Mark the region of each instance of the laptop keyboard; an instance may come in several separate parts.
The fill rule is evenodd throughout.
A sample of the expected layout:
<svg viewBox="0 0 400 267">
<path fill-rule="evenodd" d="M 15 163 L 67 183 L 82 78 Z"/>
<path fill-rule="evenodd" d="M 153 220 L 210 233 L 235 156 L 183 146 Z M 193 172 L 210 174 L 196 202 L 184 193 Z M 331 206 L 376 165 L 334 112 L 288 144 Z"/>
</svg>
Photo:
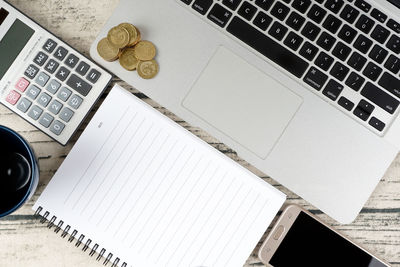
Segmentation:
<svg viewBox="0 0 400 267">
<path fill-rule="evenodd" d="M 190 9 L 235 37 L 304 82 L 307 87 L 375 132 L 382 133 L 392 121 L 400 103 L 400 82 L 399 78 L 400 62 L 398 55 L 400 51 L 400 24 L 367 2 L 360 0 L 222 0 L 180 0 Z"/>
</svg>

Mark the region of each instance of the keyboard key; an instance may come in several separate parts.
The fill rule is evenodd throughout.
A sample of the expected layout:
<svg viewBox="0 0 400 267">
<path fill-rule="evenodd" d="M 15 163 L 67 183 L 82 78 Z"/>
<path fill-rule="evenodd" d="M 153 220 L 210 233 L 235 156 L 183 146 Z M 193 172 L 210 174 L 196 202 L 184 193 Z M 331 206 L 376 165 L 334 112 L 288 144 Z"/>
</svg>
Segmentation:
<svg viewBox="0 0 400 267">
<path fill-rule="evenodd" d="M 366 54 L 372 45 L 373 43 L 373 41 L 372 41 L 363 35 L 361 33 L 357 38 L 353 45 L 356 49 L 365 54 L 365 52 Z"/>
<path fill-rule="evenodd" d="M 68 80 L 67 83 L 67 85 L 79 93 L 84 96 L 87 96 L 90 91 L 92 88 L 92 86 L 74 74 L 72 74 Z"/>
<path fill-rule="evenodd" d="M 333 12 L 334 13 L 338 13 L 341 8 L 344 4 L 344 1 L 342 0 L 327 0 L 327 1 L 324 6 L 329 10 Z"/>
<path fill-rule="evenodd" d="M 358 107 L 353 111 L 353 114 L 362 120 L 365 121 L 368 119 L 371 114 Z"/>
<path fill-rule="evenodd" d="M 338 98 L 344 87 L 342 85 L 331 79 L 328 83 L 323 91 L 323 94 L 329 98 L 334 101 Z"/>
<path fill-rule="evenodd" d="M 390 33 L 389 30 L 385 29 L 385 28 L 378 24 L 375 28 L 371 34 L 371 37 L 382 44 L 386 41 Z"/>
<path fill-rule="evenodd" d="M 371 5 L 366 2 L 362 0 L 356 0 L 355 2 L 355 6 L 362 10 L 363 11 L 367 13 L 370 11 L 371 7 Z"/>
<path fill-rule="evenodd" d="M 361 95 L 365 97 L 369 100 L 389 113 L 392 114 L 395 112 L 399 105 L 399 101 L 394 98 L 373 84 L 369 82 L 367 82 L 361 92 Z"/>
<path fill-rule="evenodd" d="M 322 69 L 323 70 L 327 71 L 330 67 L 332 64 L 334 60 L 331 56 L 327 55 L 325 52 L 321 52 L 315 61 L 315 65 Z"/>
<path fill-rule="evenodd" d="M 348 65 L 358 71 L 362 71 L 361 70 L 366 63 L 367 61 L 367 59 L 358 53 L 357 52 L 353 52 L 352 56 L 350 58 L 347 63 Z"/>
<path fill-rule="evenodd" d="M 55 94 L 57 92 L 61 85 L 57 80 L 53 79 L 53 81 L 52 79 L 46 88 L 46 90 L 52 94 Z"/>
<path fill-rule="evenodd" d="M 50 77 L 50 76 L 43 72 L 41 72 L 37 77 L 35 80 L 35 81 L 39 86 L 44 87 L 47 83 Z"/>
<path fill-rule="evenodd" d="M 291 52 L 286 48 L 282 46 L 267 36 L 263 34 L 238 17 L 234 17 L 231 23 L 228 25 L 227 30 L 232 34 L 259 52 L 292 74 L 300 79 L 307 69 L 309 65 L 308 63 L 296 55 Z"/>
<path fill-rule="evenodd" d="M 365 81 L 365 79 L 361 76 L 358 74 L 354 72 L 352 72 L 347 79 L 345 83 L 345 84 L 351 88 L 356 91 L 359 91 L 364 83 Z"/>
<path fill-rule="evenodd" d="M 357 107 L 361 109 L 362 109 L 368 113 L 372 113 L 375 108 L 373 105 L 363 99 L 359 102 L 359 103 Z"/>
<path fill-rule="evenodd" d="M 257 8 L 248 2 L 246 0 L 241 6 L 238 11 L 238 14 L 242 16 L 244 18 L 248 20 L 251 20 L 257 11 Z"/>
<path fill-rule="evenodd" d="M 332 54 L 338 58 L 343 61 L 345 61 L 351 52 L 351 48 L 344 44 L 345 43 L 339 42 L 338 42 L 332 52 Z"/>
<path fill-rule="evenodd" d="M 43 109 L 42 109 L 36 105 L 34 105 L 30 110 L 28 113 L 28 116 L 32 118 L 34 120 L 38 120 L 40 116 L 43 112 Z"/>
<path fill-rule="evenodd" d="M 83 99 L 77 95 L 75 95 L 77 94 L 73 95 L 70 99 L 68 103 L 68 105 L 75 109 L 75 110 L 79 108 L 83 101 Z"/>
<path fill-rule="evenodd" d="M 324 49 L 328 51 L 331 49 L 336 41 L 336 39 L 332 36 L 326 32 L 323 32 L 320 36 L 318 40 L 317 39 L 317 44 Z"/>
<path fill-rule="evenodd" d="M 26 98 L 23 97 L 19 102 L 17 106 L 18 109 L 24 113 L 26 113 L 28 109 L 29 109 L 32 104 L 32 102 Z"/>
<path fill-rule="evenodd" d="M 48 109 L 51 112 L 55 115 L 57 115 L 61 110 L 63 106 L 63 104 L 62 104 L 58 101 L 57 100 L 53 100 Z"/>
<path fill-rule="evenodd" d="M 342 11 L 340 15 L 340 17 L 346 21 L 351 24 L 354 23 L 355 20 L 358 16 L 360 12 L 356 9 L 351 6 L 352 5 L 347 4 L 343 10 Z"/>
<path fill-rule="evenodd" d="M 188 5 L 190 5 L 193 0 L 181 0 L 182 2 Z"/>
<path fill-rule="evenodd" d="M 394 20 L 393 19 L 389 19 L 388 23 L 387 21 L 387 26 L 391 29 L 397 33 L 400 33 L 400 24 Z"/>
<path fill-rule="evenodd" d="M 334 16 L 330 14 L 328 16 L 323 23 L 323 27 L 329 31 L 330 32 L 334 34 L 335 34 L 341 25 L 342 23 L 339 19 Z"/>
<path fill-rule="evenodd" d="M 382 70 L 382 69 L 373 63 L 371 62 L 369 62 L 363 72 L 363 73 L 365 76 L 373 81 L 376 81 L 380 74 L 381 74 Z"/>
<path fill-rule="evenodd" d="M 303 41 L 303 38 L 293 32 L 290 32 L 286 38 L 284 42 L 284 44 L 293 50 L 296 51 L 300 46 Z"/>
<path fill-rule="evenodd" d="M 59 63 L 58 63 L 52 59 L 51 58 L 47 64 L 46 63 L 45 70 L 51 74 L 53 74 L 55 72 L 59 65 Z"/>
<path fill-rule="evenodd" d="M 322 8 L 319 6 L 315 4 L 311 7 L 311 8 L 307 15 L 308 17 L 317 23 L 320 23 L 326 15 L 327 11 Z"/>
<path fill-rule="evenodd" d="M 26 76 L 31 79 L 34 79 L 39 71 L 39 68 L 34 65 L 30 64 L 32 65 L 29 65 L 27 69 L 26 69 L 24 73 L 25 75 Z"/>
<path fill-rule="evenodd" d="M 387 69 L 393 73 L 393 74 L 397 74 L 399 72 L 400 68 L 400 59 L 394 56 L 395 55 L 390 55 L 384 66 Z"/>
<path fill-rule="evenodd" d="M 272 22 L 272 18 L 263 12 L 261 10 L 257 15 L 253 22 L 254 24 L 255 25 L 261 29 L 261 30 L 265 31 L 271 23 Z"/>
<path fill-rule="evenodd" d="M 46 52 L 51 53 L 53 52 L 57 45 L 57 43 L 51 39 L 48 39 L 44 45 L 43 48 Z"/>
<path fill-rule="evenodd" d="M 33 100 L 35 100 L 37 98 L 41 91 L 37 86 L 33 85 L 31 85 L 28 89 L 26 93 L 26 97 L 27 96 Z"/>
<path fill-rule="evenodd" d="M 306 83 L 318 91 L 322 89 L 328 78 L 328 76 L 314 67 L 311 67 L 309 71 L 307 73 L 303 80 Z"/>
<path fill-rule="evenodd" d="M 86 63 L 82 61 L 83 62 L 80 62 L 76 69 L 76 72 L 81 75 L 83 76 L 86 75 L 86 74 L 90 68 L 89 64 Z"/>
<path fill-rule="evenodd" d="M 338 104 L 347 110 L 350 111 L 353 109 L 354 105 L 355 104 L 346 98 L 342 96 L 338 101 Z"/>
<path fill-rule="evenodd" d="M 79 61 L 79 58 L 73 54 L 70 54 L 65 61 L 65 63 L 68 67 L 73 68 L 74 68 Z"/>
<path fill-rule="evenodd" d="M 196 0 L 192 6 L 192 8 L 198 12 L 203 15 L 205 15 L 213 3 L 213 0 Z"/>
<path fill-rule="evenodd" d="M 56 79 L 57 78 L 61 81 L 65 81 L 70 73 L 70 71 L 66 68 L 62 66 L 58 71 L 56 75 Z"/>
<path fill-rule="evenodd" d="M 72 93 L 72 91 L 65 87 L 62 87 L 57 96 L 58 98 L 64 102 L 66 102 L 68 100 Z"/>
<path fill-rule="evenodd" d="M 278 19 L 282 21 L 285 19 L 288 14 L 290 10 L 289 7 L 288 7 L 280 2 L 276 2 L 276 3 L 272 9 L 271 11 L 271 15 L 272 15 Z"/>
<path fill-rule="evenodd" d="M 382 131 L 384 129 L 385 125 L 385 123 L 384 123 L 375 117 L 372 117 L 369 122 L 369 126 L 370 125 L 379 131 Z"/>
<path fill-rule="evenodd" d="M 331 75 L 337 79 L 341 81 L 343 81 L 346 76 L 348 73 L 350 69 L 342 64 L 338 62 L 336 62 L 330 72 Z"/>
<path fill-rule="evenodd" d="M 339 38 L 340 38 L 346 42 L 350 44 L 353 41 L 357 34 L 357 31 L 352 28 L 349 26 L 345 24 L 339 32 L 338 34 Z"/>
<path fill-rule="evenodd" d="M 219 4 L 215 4 L 213 8 L 211 10 L 207 17 L 216 24 L 221 27 L 225 27 L 232 15 L 232 13 L 220 5 Z M 98 74 L 94 75 L 97 76 L 97 75 Z"/>
<path fill-rule="evenodd" d="M 65 125 L 61 122 L 57 120 L 55 120 L 50 127 L 50 131 L 54 133 L 56 135 L 60 135 L 65 127 Z"/>
<path fill-rule="evenodd" d="M 380 22 L 383 23 L 386 21 L 387 17 L 387 15 L 375 8 L 371 11 L 371 16 Z"/>
<path fill-rule="evenodd" d="M 93 83 L 93 84 L 97 82 L 101 75 L 102 74 L 98 71 L 94 69 L 91 69 L 89 73 L 86 78 L 92 83 Z"/>
<path fill-rule="evenodd" d="M 51 96 L 46 93 L 43 92 L 39 97 L 37 102 L 43 107 L 47 107 L 50 102 L 52 98 Z"/>
<path fill-rule="evenodd" d="M 320 32 L 321 31 L 319 27 L 314 24 L 308 21 L 301 32 L 302 35 L 307 38 L 311 40 L 312 41 L 314 41 Z"/>
<path fill-rule="evenodd" d="M 387 50 L 383 48 L 378 45 L 375 45 L 369 54 L 369 57 L 378 63 L 382 63 L 387 56 L 388 55 L 388 51 Z"/>
<path fill-rule="evenodd" d="M 400 52 L 400 37 L 399 37 L 396 35 L 392 35 L 387 44 L 386 43 L 386 47 L 393 51 L 394 53 L 399 54 Z"/>
<path fill-rule="evenodd" d="M 6 101 L 12 105 L 15 105 L 17 103 L 21 96 L 21 94 L 14 90 L 11 90 L 7 96 L 6 99 Z"/>
<path fill-rule="evenodd" d="M 266 11 L 268 11 L 272 5 L 274 1 L 275 0 L 256 0 L 255 3 L 255 4 L 261 8 Z"/>
<path fill-rule="evenodd" d="M 386 72 L 382 75 L 382 76 L 378 83 L 381 86 L 389 92 L 396 96 L 400 98 L 400 83 L 399 79 Z"/>
<path fill-rule="evenodd" d="M 39 52 L 36 57 L 35 57 L 33 61 L 35 61 L 33 62 L 40 66 L 43 66 L 46 61 L 47 61 L 48 57 L 49 56 L 42 52 Z"/>
<path fill-rule="evenodd" d="M 312 61 L 318 52 L 319 50 L 318 48 L 309 42 L 307 41 L 302 47 L 299 52 L 300 54 L 301 55 L 307 59 L 307 60 Z"/>
<path fill-rule="evenodd" d="M 61 112 L 59 116 L 64 122 L 69 122 L 73 116 L 74 114 L 74 112 L 70 109 L 66 107 L 61 111 Z"/>
<path fill-rule="evenodd" d="M 366 34 L 368 34 L 371 30 L 375 24 L 375 22 L 370 18 L 365 15 L 361 15 L 359 19 L 356 24 L 356 28 L 360 30 Z"/>
<path fill-rule="evenodd" d="M 300 12 L 304 14 L 307 10 L 308 8 L 311 4 L 311 0 L 294 0 L 293 4 L 292 2 L 292 7 L 299 11 Z"/>
<path fill-rule="evenodd" d="M 54 117 L 47 113 L 44 113 L 41 118 L 40 117 L 39 123 L 46 128 L 48 128 L 53 121 L 54 119 Z"/>
<path fill-rule="evenodd" d="M 239 5 L 240 4 L 242 0 L 223 0 L 222 3 L 224 5 L 232 10 L 236 10 Z M 257 0 L 256 3 L 261 1 L 262 2 L 269 2 L 272 0 Z"/>
<path fill-rule="evenodd" d="M 64 60 L 64 59 L 67 55 L 68 54 L 68 50 L 61 46 L 57 48 L 54 54 L 54 57 L 59 60 L 61 61 Z"/>
<path fill-rule="evenodd" d="M 29 81 L 24 78 L 20 78 L 15 85 L 15 88 L 19 90 L 17 91 L 24 92 L 26 91 L 24 90 L 26 90 L 30 83 Z"/>
<path fill-rule="evenodd" d="M 278 22 L 276 21 L 271 27 L 269 31 L 268 32 L 270 35 L 280 41 L 281 40 L 282 40 L 284 36 L 288 30 L 289 29 Z"/>
<path fill-rule="evenodd" d="M 305 21 L 305 18 L 303 17 L 299 14 L 295 12 L 292 12 L 288 19 L 287 18 L 286 24 L 290 27 L 297 31 L 301 28 Z"/>
</svg>

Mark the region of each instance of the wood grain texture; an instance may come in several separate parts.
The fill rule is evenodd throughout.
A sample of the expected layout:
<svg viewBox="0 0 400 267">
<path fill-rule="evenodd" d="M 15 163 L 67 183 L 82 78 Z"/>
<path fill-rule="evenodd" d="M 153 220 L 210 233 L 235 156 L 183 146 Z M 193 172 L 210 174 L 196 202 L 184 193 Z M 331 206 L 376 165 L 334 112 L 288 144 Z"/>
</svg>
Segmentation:
<svg viewBox="0 0 400 267">
<path fill-rule="evenodd" d="M 8 126 L 22 134 L 32 145 L 38 157 L 41 171 L 39 187 L 33 198 L 22 208 L 15 213 L 0 220 L 0 266 L 103 266 L 85 253 L 53 232 L 48 230 L 45 225 L 40 224 L 33 216 L 32 206 L 66 156 L 79 136 L 79 132 L 66 147 L 60 146 L 45 135 L 5 108 L 0 105 L 0 124 Z M 249 165 L 241 159 L 231 150 L 199 129 L 192 127 L 138 91 L 117 79 L 115 81 L 121 85 L 207 142 L 250 170 L 288 195 L 287 204 L 296 203 L 315 213 L 330 224 L 378 255 L 390 262 L 393 266 L 400 266 L 400 156 L 395 160 L 355 222 L 349 225 L 340 225 L 270 178 Z M 117 0 L 10 0 L 10 2 L 87 56 L 90 44 L 117 4 Z M 256 257 L 257 247 L 249 258 L 245 266 L 264 266 Z M 80 129 L 80 133 L 88 121 Z"/>
</svg>

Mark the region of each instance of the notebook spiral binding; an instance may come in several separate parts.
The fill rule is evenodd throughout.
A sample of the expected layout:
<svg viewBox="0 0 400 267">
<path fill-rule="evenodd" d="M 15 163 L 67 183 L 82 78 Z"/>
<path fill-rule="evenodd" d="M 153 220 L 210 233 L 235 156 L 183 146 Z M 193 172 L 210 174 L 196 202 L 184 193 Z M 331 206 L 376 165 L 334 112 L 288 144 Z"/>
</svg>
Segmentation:
<svg viewBox="0 0 400 267">
<path fill-rule="evenodd" d="M 63 229 L 64 221 L 60 220 L 55 227 L 56 219 L 57 221 L 57 216 L 53 216 L 49 219 L 50 212 L 46 211 L 41 216 L 43 209 L 40 205 L 36 211 L 34 215 L 37 217 L 41 217 L 40 223 L 45 224 L 47 221 L 47 228 L 51 229 L 54 226 L 55 226 L 54 231 L 57 235 L 62 229 L 61 237 L 64 238 L 69 234 L 71 234 L 67 241 L 72 243 L 79 233 L 75 229 L 70 233 L 71 229 L 72 229 L 70 225 L 66 225 Z M 85 234 L 80 234 L 79 238 L 77 238 L 75 245 L 78 249 L 81 246 L 82 242 L 85 238 Z M 95 244 L 90 251 L 89 256 L 93 257 L 96 253 L 99 248 L 99 244 L 95 243 Z M 90 244 L 93 242 L 88 237 L 81 251 L 86 252 L 89 248 Z M 111 262 L 114 255 L 110 252 L 105 259 L 102 265 L 106 265 Z M 97 261 L 100 261 L 102 257 L 106 254 L 106 249 L 102 248 L 96 258 Z M 116 257 L 111 266 L 112 267 L 117 267 L 120 261 L 120 258 Z M 125 261 L 120 267 L 127 267 L 127 263 Z"/>
</svg>

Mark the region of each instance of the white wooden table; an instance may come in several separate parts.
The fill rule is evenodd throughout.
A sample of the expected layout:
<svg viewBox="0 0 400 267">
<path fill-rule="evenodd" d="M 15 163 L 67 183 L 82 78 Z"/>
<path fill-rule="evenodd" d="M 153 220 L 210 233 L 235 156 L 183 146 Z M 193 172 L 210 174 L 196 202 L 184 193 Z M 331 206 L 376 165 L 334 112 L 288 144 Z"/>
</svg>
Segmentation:
<svg viewBox="0 0 400 267">
<path fill-rule="evenodd" d="M 22 208 L 15 213 L 0 220 L 0 266 L 52 266 L 103 266 L 67 241 L 35 220 L 33 216 L 32 206 L 68 153 L 77 139 L 79 134 L 65 147 L 59 145 L 5 108 L 0 105 L 0 124 L 7 126 L 19 132 L 31 143 L 39 159 L 40 169 L 40 182 L 35 196 Z M 400 157 L 398 157 L 389 169 L 356 221 L 349 225 L 340 225 L 308 204 L 303 200 L 283 187 L 242 160 L 231 150 L 199 129 L 190 126 L 149 99 L 138 91 L 117 79 L 113 81 L 119 83 L 127 89 L 212 145 L 284 192 L 288 195 L 288 203 L 296 203 L 310 210 L 318 213 L 320 217 L 367 248 L 375 252 L 395 266 L 400 266 Z M 10 0 L 11 3 L 86 55 L 95 36 L 112 12 L 119 0 Z M 257 247 L 244 266 L 263 266 L 256 256 Z"/>
</svg>

